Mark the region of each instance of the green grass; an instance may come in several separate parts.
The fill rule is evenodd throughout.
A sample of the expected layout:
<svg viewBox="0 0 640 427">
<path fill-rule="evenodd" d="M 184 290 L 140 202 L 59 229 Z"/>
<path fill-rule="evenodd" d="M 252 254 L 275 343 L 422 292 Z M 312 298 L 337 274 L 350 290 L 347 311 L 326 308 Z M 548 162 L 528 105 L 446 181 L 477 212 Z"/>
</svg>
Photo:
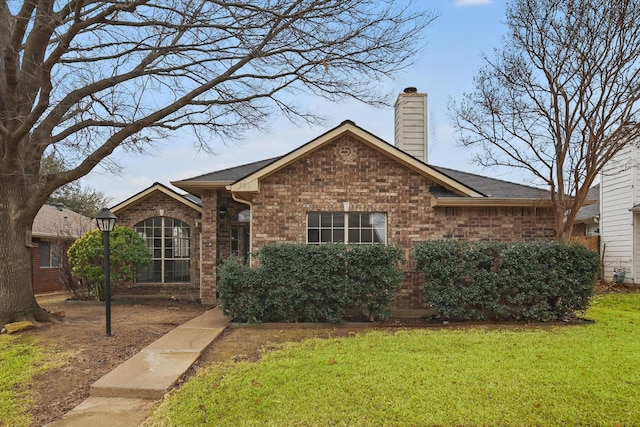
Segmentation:
<svg viewBox="0 0 640 427">
<path fill-rule="evenodd" d="M 31 419 L 25 412 L 25 408 L 28 408 L 32 399 L 26 391 L 17 391 L 24 389 L 34 375 L 53 366 L 46 358 L 46 351 L 32 339 L 21 336 L 0 335 L 0 426 L 10 426 L 14 427 L 27 426 L 31 425 Z"/>
<path fill-rule="evenodd" d="M 258 362 L 214 364 L 189 381 L 160 405 L 147 422 L 146 426 L 180 426 L 203 425 L 228 426 L 486 426 L 555 426 L 559 425 L 620 426 L 640 425 L 640 294 L 598 296 L 586 315 L 597 323 L 577 326 L 517 327 L 474 327 L 455 329 L 398 331 L 394 333 L 372 332 L 350 338 L 323 340 L 316 339 L 290 345 L 268 354 Z"/>
</svg>

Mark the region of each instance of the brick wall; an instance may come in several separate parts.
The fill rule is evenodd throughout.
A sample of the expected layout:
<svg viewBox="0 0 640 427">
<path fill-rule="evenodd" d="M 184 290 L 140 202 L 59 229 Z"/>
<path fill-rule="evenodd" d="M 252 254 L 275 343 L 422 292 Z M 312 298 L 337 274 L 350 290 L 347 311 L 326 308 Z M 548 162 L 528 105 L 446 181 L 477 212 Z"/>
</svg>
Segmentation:
<svg viewBox="0 0 640 427">
<path fill-rule="evenodd" d="M 201 221 L 199 212 L 163 192 L 157 191 L 126 209 L 117 212 L 117 225 L 132 227 L 140 222 L 150 218 L 162 216 L 175 218 L 188 224 L 191 232 L 190 265 L 190 283 L 176 284 L 139 284 L 133 283 L 126 287 L 120 287 L 117 291 L 118 295 L 144 295 L 177 296 L 183 298 L 196 299 L 200 298 L 200 249 Z"/>
<path fill-rule="evenodd" d="M 412 246 L 421 240 L 451 238 L 475 241 L 491 239 L 512 241 L 525 239 L 548 238 L 553 236 L 553 215 L 551 209 L 535 208 L 451 208 L 431 207 L 429 188 L 436 184 L 348 135 L 327 144 L 261 181 L 261 189 L 252 202 L 253 251 L 267 244 L 288 242 L 293 243 L 306 243 L 306 231 L 307 213 L 312 211 L 344 212 L 344 202 L 349 202 L 349 212 L 382 212 L 387 214 L 387 244 L 402 248 L 408 260 Z M 423 308 L 419 274 L 413 271 L 413 262 L 407 264 L 407 279 L 396 296 L 396 306 L 400 308 Z"/>
<path fill-rule="evenodd" d="M 35 294 L 50 293 L 64 291 L 61 280 L 61 267 L 40 267 L 40 246 L 31 249 L 32 261 L 32 276 L 33 290 Z M 64 258 L 66 256 L 66 251 L 71 243 L 67 242 L 60 242 L 56 241 L 55 243 L 61 244 Z M 38 244 L 42 242 L 41 239 L 34 238 L 32 242 Z"/>
</svg>

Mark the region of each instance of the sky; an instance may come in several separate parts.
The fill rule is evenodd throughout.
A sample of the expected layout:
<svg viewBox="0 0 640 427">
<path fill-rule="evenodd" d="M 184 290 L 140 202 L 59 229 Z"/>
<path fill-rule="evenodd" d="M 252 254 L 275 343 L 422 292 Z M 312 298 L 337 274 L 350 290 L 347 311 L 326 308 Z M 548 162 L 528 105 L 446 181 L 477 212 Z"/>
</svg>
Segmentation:
<svg viewBox="0 0 640 427">
<path fill-rule="evenodd" d="M 472 163 L 471 153 L 457 146 L 447 107 L 450 100 L 460 101 L 464 93 L 472 91 L 474 75 L 480 66 L 482 53 L 490 56 L 494 48 L 499 47 L 506 28 L 504 24 L 505 0 L 415 0 L 440 15 L 426 30 L 424 47 L 413 65 L 397 75 L 386 87 L 400 94 L 405 87 L 416 87 L 420 93 L 428 93 L 429 125 L 428 163 L 472 173 L 487 174 L 497 178 L 522 183 L 522 178 L 504 171 L 486 170 Z M 98 168 L 81 180 L 82 185 L 101 192 L 115 205 L 158 182 L 171 187 L 170 181 L 176 181 L 227 168 L 285 154 L 311 140 L 348 119 L 389 143 L 393 143 L 394 123 L 393 107 L 377 108 L 354 102 L 332 104 L 319 99 L 316 110 L 326 117 L 325 126 L 311 127 L 299 127 L 282 118 L 275 117 L 267 133 L 257 131 L 246 133 L 241 140 L 225 144 L 221 141 L 212 140 L 213 156 L 198 150 L 196 139 L 187 133 L 176 134 L 150 152 L 143 154 L 125 154 L 117 151 L 110 157 L 121 166 L 121 173 L 114 175 Z M 184 191 L 175 188 L 180 194 Z"/>
</svg>

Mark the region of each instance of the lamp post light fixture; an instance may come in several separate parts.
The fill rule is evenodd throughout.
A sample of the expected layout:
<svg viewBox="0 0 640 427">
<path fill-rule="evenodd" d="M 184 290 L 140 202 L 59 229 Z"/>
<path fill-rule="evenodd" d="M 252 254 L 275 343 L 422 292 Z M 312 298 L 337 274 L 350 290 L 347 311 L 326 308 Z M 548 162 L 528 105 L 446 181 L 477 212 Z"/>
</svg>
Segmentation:
<svg viewBox="0 0 640 427">
<path fill-rule="evenodd" d="M 111 336 L 111 300 L 110 277 L 110 257 L 109 234 L 114 228 L 117 217 L 107 208 L 103 208 L 95 217 L 98 229 L 103 232 L 104 258 L 105 282 L 104 281 L 105 293 L 106 333 L 107 336 Z"/>
</svg>

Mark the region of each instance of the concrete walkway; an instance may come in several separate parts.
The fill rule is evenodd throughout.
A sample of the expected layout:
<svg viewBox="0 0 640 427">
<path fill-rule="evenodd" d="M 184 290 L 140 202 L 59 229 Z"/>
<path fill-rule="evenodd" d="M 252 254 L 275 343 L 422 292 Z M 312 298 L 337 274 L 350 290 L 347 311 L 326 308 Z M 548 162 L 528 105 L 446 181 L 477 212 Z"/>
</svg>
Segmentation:
<svg viewBox="0 0 640 427">
<path fill-rule="evenodd" d="M 192 365 L 206 348 L 218 337 L 230 322 L 222 313 L 218 306 L 174 329 L 154 342 L 101 378 L 91 386 L 90 397 L 69 412 L 60 420 L 46 425 L 50 427 L 128 427 L 139 426 L 149 415 L 156 399 L 161 399 L 178 380 Z"/>
</svg>

